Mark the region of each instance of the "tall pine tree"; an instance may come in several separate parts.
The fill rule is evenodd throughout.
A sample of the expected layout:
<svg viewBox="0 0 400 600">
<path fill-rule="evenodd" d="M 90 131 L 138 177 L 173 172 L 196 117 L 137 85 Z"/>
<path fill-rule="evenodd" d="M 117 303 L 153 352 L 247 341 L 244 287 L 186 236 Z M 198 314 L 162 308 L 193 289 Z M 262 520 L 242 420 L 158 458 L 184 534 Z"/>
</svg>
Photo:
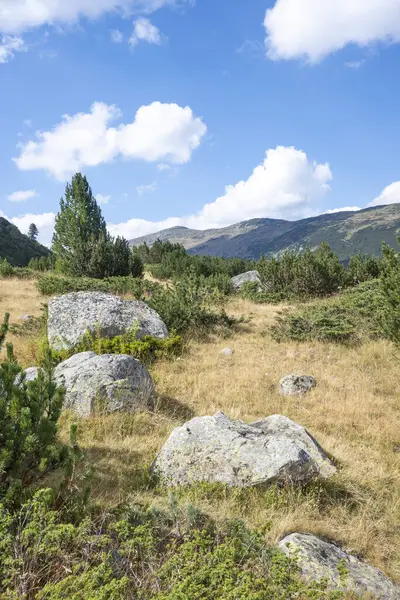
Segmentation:
<svg viewBox="0 0 400 600">
<path fill-rule="evenodd" d="M 108 236 L 105 222 L 101 210 L 94 197 L 86 177 L 78 172 L 72 179 L 71 183 L 66 185 L 65 197 L 60 200 L 60 210 L 56 218 L 55 227 L 53 236 L 52 249 L 56 258 L 56 267 L 60 272 L 74 276 L 84 276 L 89 274 L 89 267 L 94 250 L 101 237 L 106 240 Z"/>
</svg>

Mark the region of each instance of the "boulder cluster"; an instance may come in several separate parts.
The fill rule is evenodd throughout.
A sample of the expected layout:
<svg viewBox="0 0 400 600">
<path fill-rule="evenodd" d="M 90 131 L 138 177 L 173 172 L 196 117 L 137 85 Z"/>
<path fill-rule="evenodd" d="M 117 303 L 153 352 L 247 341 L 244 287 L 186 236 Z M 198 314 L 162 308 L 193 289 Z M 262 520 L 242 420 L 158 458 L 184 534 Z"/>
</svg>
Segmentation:
<svg viewBox="0 0 400 600">
<path fill-rule="evenodd" d="M 152 473 L 167 487 L 188 486 L 201 482 L 216 483 L 238 488 L 287 484 L 298 486 L 333 477 L 337 470 L 333 460 L 306 429 L 285 416 L 273 415 L 249 424 L 232 419 L 220 412 L 212 416 L 196 417 L 173 430 L 151 466 Z M 155 401 L 155 386 L 147 368 L 139 361 L 127 355 L 98 355 L 93 352 L 76 353 L 55 368 L 54 381 L 66 389 L 65 408 L 85 418 L 99 411 L 107 413 L 153 410 Z M 74 348 L 86 333 L 109 338 L 126 333 L 134 327 L 138 340 L 146 335 L 162 338 L 168 337 L 168 329 L 158 314 L 143 302 L 127 301 L 113 295 L 96 292 L 78 292 L 55 298 L 49 302 L 48 323 L 48 338 L 50 346 L 56 350 L 69 350 Z M 400 590 L 380 571 L 329 540 L 298 532 L 286 536 L 278 543 L 282 552 L 289 556 L 295 556 L 302 576 L 307 581 L 327 581 L 330 589 L 349 592 L 358 597 L 367 594 L 371 598 L 393 600 L 400 599 Z M 309 376 L 292 374 L 285 377 L 279 383 L 279 391 L 281 395 L 299 397 L 311 392 L 316 385 L 315 379 Z M 261 284 L 258 272 L 250 272 L 234 278 L 232 282 L 237 290 L 248 281 Z M 36 366 L 25 371 L 27 381 L 35 379 L 40 371 Z M 226 348 L 220 353 L 226 356 L 233 356 L 233 349 Z"/>
</svg>

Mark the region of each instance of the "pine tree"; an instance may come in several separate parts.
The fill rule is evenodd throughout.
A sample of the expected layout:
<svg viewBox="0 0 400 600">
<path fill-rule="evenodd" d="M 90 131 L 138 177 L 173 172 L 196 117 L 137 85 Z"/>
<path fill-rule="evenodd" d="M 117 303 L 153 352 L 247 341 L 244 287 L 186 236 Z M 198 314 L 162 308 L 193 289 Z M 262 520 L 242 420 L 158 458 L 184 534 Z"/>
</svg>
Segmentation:
<svg viewBox="0 0 400 600">
<path fill-rule="evenodd" d="M 130 274 L 130 260 L 131 252 L 128 241 L 122 237 L 118 237 L 114 240 L 113 247 L 113 276 L 124 276 Z"/>
<path fill-rule="evenodd" d="M 39 233 L 39 231 L 35 223 L 31 223 L 29 227 L 28 232 L 27 234 L 30 239 L 36 241 Z"/>
<path fill-rule="evenodd" d="M 88 274 L 93 251 L 102 236 L 107 237 L 106 224 L 100 208 L 95 199 L 86 177 L 78 172 L 72 179 L 71 183 L 66 185 L 65 197 L 60 200 L 60 210 L 56 218 L 52 249 L 56 257 L 56 268 L 63 273 L 75 276 L 83 276 Z"/>
</svg>

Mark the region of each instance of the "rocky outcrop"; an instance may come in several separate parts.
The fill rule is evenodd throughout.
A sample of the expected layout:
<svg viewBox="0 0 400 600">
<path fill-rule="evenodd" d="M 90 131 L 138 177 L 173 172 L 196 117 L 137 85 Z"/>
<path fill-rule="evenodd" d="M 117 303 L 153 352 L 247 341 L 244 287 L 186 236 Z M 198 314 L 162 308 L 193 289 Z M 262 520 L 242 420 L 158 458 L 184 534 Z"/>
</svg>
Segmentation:
<svg viewBox="0 0 400 600">
<path fill-rule="evenodd" d="M 71 410 L 82 416 L 88 416 L 99 411 L 107 413 L 122 411 L 130 413 L 154 408 L 154 385 L 152 379 L 145 366 L 135 359 L 127 355 L 97 355 L 93 352 L 83 352 L 75 355 L 57 366 L 54 373 L 54 379 L 57 385 L 66 387 L 66 394 L 64 408 Z"/>
<path fill-rule="evenodd" d="M 316 381 L 313 377 L 309 376 L 301 376 L 293 374 L 286 376 L 280 381 L 279 386 L 279 390 L 281 395 L 288 396 L 301 396 L 307 393 L 316 386 Z"/>
<path fill-rule="evenodd" d="M 101 337 L 110 338 L 123 334 L 135 327 L 137 328 L 137 338 L 141 339 L 145 335 L 161 338 L 168 337 L 168 329 L 158 314 L 145 303 L 141 301 L 125 300 L 107 293 L 97 292 L 77 292 L 50 299 L 48 306 L 48 338 L 50 346 L 58 350 L 63 350 L 72 348 L 78 344 L 84 334 L 88 332 L 95 333 Z"/>
<path fill-rule="evenodd" d="M 400 600 L 400 588 L 395 586 L 380 570 L 362 561 L 357 557 L 346 552 L 335 544 L 323 540 L 313 535 L 294 533 L 284 538 L 279 544 L 284 553 L 295 558 L 305 581 L 320 581 L 325 578 L 328 583 L 329 589 L 347 592 L 352 592 L 359 596 L 363 596 L 367 594 L 371 597 L 381 600 Z"/>
<path fill-rule="evenodd" d="M 236 291 L 240 291 L 243 286 L 248 283 L 253 283 L 257 284 L 257 291 L 262 291 L 262 284 L 259 272 L 255 270 L 234 276 L 231 280 L 232 286 Z"/>
<path fill-rule="evenodd" d="M 284 417 L 274 416 L 251 425 L 231 419 L 222 413 L 218 413 L 214 416 L 197 417 L 173 431 L 154 462 L 152 469 L 166 484 L 171 486 L 188 485 L 198 482 L 222 483 L 230 486 L 245 487 L 276 482 L 291 482 L 295 484 L 304 484 L 315 478 L 331 476 L 336 469 L 312 437 L 302 428 Z"/>
</svg>

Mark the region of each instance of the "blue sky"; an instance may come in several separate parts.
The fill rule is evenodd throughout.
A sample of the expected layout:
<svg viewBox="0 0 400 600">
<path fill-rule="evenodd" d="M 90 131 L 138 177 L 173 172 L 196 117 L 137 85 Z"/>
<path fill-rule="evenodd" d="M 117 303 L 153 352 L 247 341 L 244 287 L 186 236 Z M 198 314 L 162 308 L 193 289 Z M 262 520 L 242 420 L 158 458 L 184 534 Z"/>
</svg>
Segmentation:
<svg viewBox="0 0 400 600">
<path fill-rule="evenodd" d="M 295 219 L 341 208 L 400 202 L 400 118 L 398 110 L 400 90 L 400 0 L 142 0 L 0 0 L 0 213 L 25 231 L 33 220 L 39 226 L 41 242 L 50 243 L 53 220 L 67 180 L 78 170 L 84 172 L 100 202 L 111 231 L 131 238 L 177 224 L 200 228 L 219 227 L 255 217 Z"/>
</svg>

